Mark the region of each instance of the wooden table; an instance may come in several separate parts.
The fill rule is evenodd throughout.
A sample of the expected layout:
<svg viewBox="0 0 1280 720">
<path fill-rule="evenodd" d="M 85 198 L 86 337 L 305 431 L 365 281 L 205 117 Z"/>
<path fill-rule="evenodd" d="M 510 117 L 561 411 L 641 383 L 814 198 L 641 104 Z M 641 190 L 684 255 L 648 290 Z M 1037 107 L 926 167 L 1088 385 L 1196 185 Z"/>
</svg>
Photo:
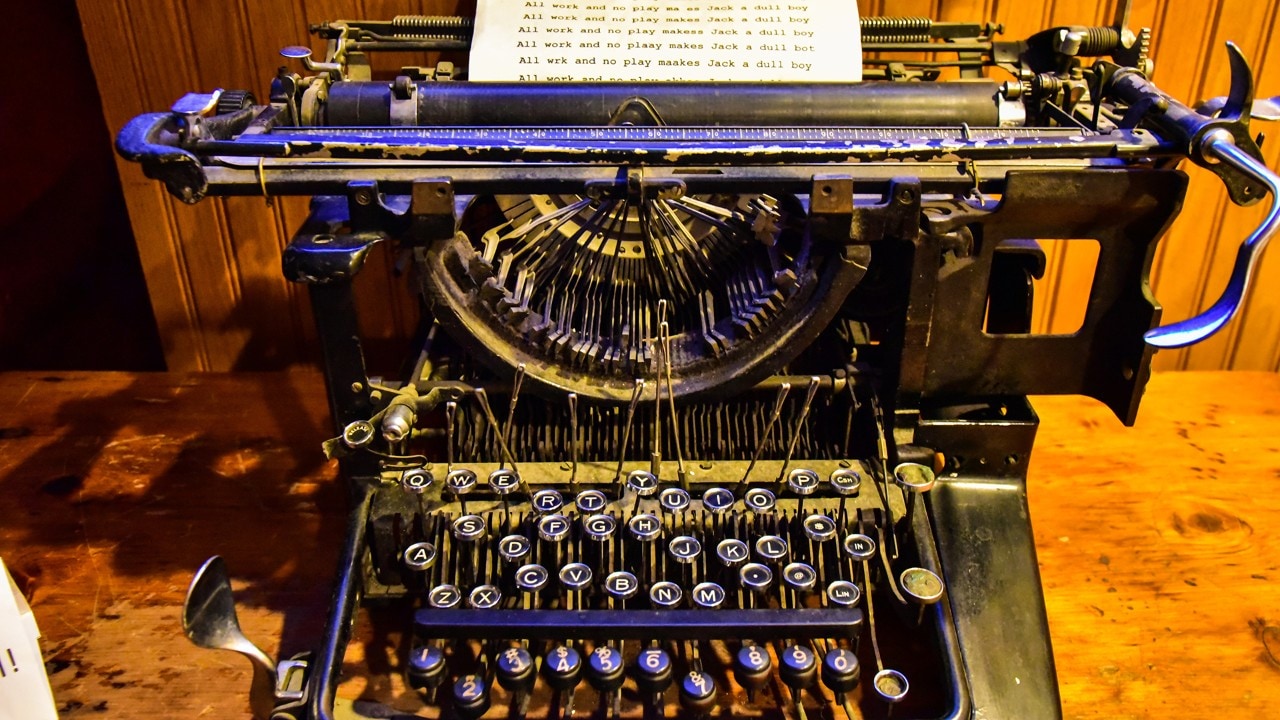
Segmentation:
<svg viewBox="0 0 1280 720">
<path fill-rule="evenodd" d="M 244 630 L 270 653 L 301 650 L 321 627 L 342 524 L 342 497 L 319 447 L 328 425 L 319 375 L 311 373 L 217 375 L 0 373 L 0 550 L 41 623 L 51 679 L 63 717 L 238 717 L 244 714 L 249 664 L 231 654 L 196 651 L 180 634 L 179 610 L 191 573 L 209 554 L 222 553 L 235 577 Z M 1065 713 L 1068 718 L 1280 717 L 1280 495 L 1272 485 L 1280 476 L 1280 377 L 1272 374 L 1158 374 L 1151 383 L 1137 428 L 1125 429 L 1099 403 L 1079 398 L 1043 398 L 1035 403 L 1043 420 L 1031 470 L 1031 504 Z M 344 696 L 389 692 L 386 676 L 395 654 L 393 629 L 368 626 L 349 657 Z"/>
</svg>

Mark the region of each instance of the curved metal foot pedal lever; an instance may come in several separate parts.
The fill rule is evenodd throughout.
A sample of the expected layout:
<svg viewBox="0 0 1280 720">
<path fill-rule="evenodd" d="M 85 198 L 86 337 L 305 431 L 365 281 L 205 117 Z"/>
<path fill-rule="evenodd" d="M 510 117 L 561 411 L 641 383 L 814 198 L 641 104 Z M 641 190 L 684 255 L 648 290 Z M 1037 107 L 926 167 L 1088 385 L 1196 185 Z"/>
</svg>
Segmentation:
<svg viewBox="0 0 1280 720">
<path fill-rule="evenodd" d="M 271 717 L 276 701 L 277 668 L 272 659 L 244 636 L 239 625 L 228 574 L 223 559 L 219 556 L 213 556 L 206 561 L 196 573 L 188 590 L 183 610 L 183 629 L 189 640 L 199 647 L 235 651 L 250 659 L 255 669 L 250 694 L 250 704 L 254 717 L 259 720 L 267 720 Z"/>
</svg>

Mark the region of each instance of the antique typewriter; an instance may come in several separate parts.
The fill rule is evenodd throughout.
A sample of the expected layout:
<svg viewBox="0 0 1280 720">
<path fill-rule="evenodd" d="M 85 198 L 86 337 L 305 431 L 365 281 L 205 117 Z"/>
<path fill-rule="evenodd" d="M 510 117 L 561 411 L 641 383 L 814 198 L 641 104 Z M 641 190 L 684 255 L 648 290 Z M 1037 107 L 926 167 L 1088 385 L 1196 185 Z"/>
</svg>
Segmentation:
<svg viewBox="0 0 1280 720">
<path fill-rule="evenodd" d="M 324 638 L 277 664 L 240 634 L 224 563 L 213 557 L 191 585 L 183 625 L 196 644 L 243 652 L 257 668 L 250 701 L 257 717 L 330 719 L 345 648 L 360 601 L 411 609 L 400 664 L 412 693 L 395 700 L 395 712 L 426 717 L 750 717 L 1047 718 L 1061 713 L 1024 487 L 1038 421 L 1026 394 L 1090 395 L 1133 423 L 1155 349 L 1195 343 L 1229 322 L 1277 218 L 1277 185 L 1249 128 L 1254 103 L 1249 66 L 1232 45 L 1230 95 L 1192 109 L 1152 85 L 1148 34 L 1117 27 L 1056 27 L 1017 42 L 997 39 L 998 27 L 907 18 L 863 18 L 868 80 L 846 84 L 468 83 L 464 68 L 443 62 L 374 80 L 371 53 L 467 48 L 472 27 L 465 18 L 398 17 L 388 22 L 344 21 L 312 27 L 329 45 L 323 61 L 292 47 L 264 105 L 247 92 L 190 93 L 167 112 L 138 116 L 119 134 L 118 151 L 188 204 L 211 195 L 310 195 L 312 212 L 283 254 L 284 275 L 307 286 L 319 331 L 335 436 L 324 444 L 350 493 L 348 529 Z M 1164 326 L 1146 279 L 1158 238 L 1179 212 L 1185 189 L 1184 158 L 1218 175 L 1238 205 L 1271 197 L 1271 214 L 1242 245 L 1228 289 L 1203 315 Z M 397 369 L 367 370 L 351 285 L 370 252 L 399 252 L 421 297 L 421 324 Z M 1045 268 L 1039 239 L 1094 239 L 1101 249 L 1082 327 L 1069 336 L 1032 334 L 1033 281 Z"/>
</svg>

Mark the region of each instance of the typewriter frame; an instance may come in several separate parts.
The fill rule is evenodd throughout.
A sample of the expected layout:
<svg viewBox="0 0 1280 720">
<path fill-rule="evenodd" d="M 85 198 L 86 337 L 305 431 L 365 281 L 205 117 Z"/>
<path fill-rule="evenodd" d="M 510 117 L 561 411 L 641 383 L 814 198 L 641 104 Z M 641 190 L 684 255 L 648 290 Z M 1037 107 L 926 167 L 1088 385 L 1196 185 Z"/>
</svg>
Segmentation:
<svg viewBox="0 0 1280 720">
<path fill-rule="evenodd" d="M 732 134 L 690 141 L 677 128 L 599 139 L 589 127 L 567 139 L 530 127 L 520 142 L 496 140 L 470 128 L 420 127 L 409 133 L 355 127 L 351 133 L 271 128 L 277 108 L 254 108 L 211 130 L 189 110 L 139 116 L 122 131 L 117 148 L 187 203 L 211 195 L 305 195 L 315 197 L 311 215 L 284 252 L 284 276 L 308 287 L 321 345 L 328 397 L 337 438 L 383 409 L 389 399 L 372 391 L 359 334 L 352 283 L 374 245 L 393 243 L 420 253 L 453 241 L 467 198 L 486 193 L 611 191 L 621 193 L 767 190 L 809 196 L 809 229 L 817 241 L 841 245 L 844 260 L 857 264 L 877 254 L 891 258 L 885 283 L 901 289 L 874 380 L 888 389 L 890 460 L 944 457 L 948 462 L 912 527 L 924 565 L 945 577 L 945 600 L 931 607 L 954 678 L 948 718 L 1060 716 L 1058 693 L 1026 499 L 1026 476 L 1038 421 L 1026 395 L 1079 393 L 1103 401 L 1125 424 L 1133 424 L 1154 351 L 1143 335 L 1159 325 L 1160 313 L 1147 282 L 1156 243 L 1180 210 L 1187 176 L 1172 167 L 1186 156 L 1212 169 L 1242 204 L 1262 197 L 1247 168 L 1208 160 L 1211 133 L 1226 131 L 1247 154 L 1258 155 L 1248 133 L 1249 72 L 1233 49 L 1233 111 L 1210 117 L 1178 105 L 1152 113 L 1166 97 L 1137 74 L 1113 66 L 1100 73 L 1134 116 L 1108 132 L 1059 128 L 880 127 L 858 136 L 853 128 L 775 128 L 766 146 Z M 304 661 L 308 684 L 290 701 L 277 704 L 275 717 L 329 719 L 343 657 L 369 568 L 370 518 L 376 495 L 401 490 L 386 484 L 376 454 L 338 451 L 349 502 L 347 530 L 324 639 Z M 1093 239 L 1100 252 L 1082 327 L 1070 335 L 1030 335 L 1031 281 L 1045 270 L 1035 239 Z M 975 418 L 958 411 L 970 403 L 1000 408 L 1000 413 Z M 1156 132 L 1134 127 L 1150 112 Z M 841 289 L 840 301 L 858 290 L 856 281 Z M 812 133 L 847 134 L 833 141 Z"/>
<path fill-rule="evenodd" d="M 1142 341 L 1142 332 L 1158 325 L 1159 313 L 1145 282 L 1157 240 L 1179 209 L 1186 176 L 1175 170 L 1096 169 L 1066 162 L 1062 170 L 1017 171 L 1003 178 L 987 173 L 986 192 L 1003 191 L 1001 213 L 1014 218 L 960 266 L 944 275 L 937 270 L 951 230 L 991 215 L 953 200 L 954 213 L 922 224 L 921 193 L 958 187 L 967 180 L 948 165 L 927 167 L 932 173 L 872 180 L 860 165 L 847 175 L 815 174 L 809 166 L 730 174 L 730 184 L 769 182 L 786 173 L 791 183 L 821 183 L 836 189 L 827 205 L 814 200 L 813 217 L 833 228 L 861 228 L 860 242 L 906 243 L 911 303 L 901 321 L 897 436 L 937 450 L 950 458 L 962 458 L 928 495 L 948 601 L 936 606 L 952 662 L 963 665 L 949 717 L 1052 717 L 1061 713 L 1026 501 L 1025 479 L 1037 423 L 1025 394 L 1080 393 L 1103 399 L 1125 422 L 1133 421 L 1153 350 Z M 372 245 L 386 241 L 387 209 L 372 201 L 383 188 L 402 184 L 359 180 L 345 183 L 299 181 L 294 189 L 347 192 L 318 200 L 310 221 L 327 225 L 345 213 L 351 231 L 334 242 L 304 228 L 285 253 L 285 275 L 308 286 L 323 352 L 326 383 L 336 432 L 375 413 L 356 324 L 352 283 Z M 1094 238 L 1102 245 L 1092 295 L 1081 331 L 1066 336 L 990 335 L 973 321 L 982 319 L 990 292 L 1023 299 L 1002 322 L 1016 324 L 1029 308 L 1028 283 L 1044 258 L 1017 246 L 997 253 L 998 239 Z M 365 571 L 369 508 L 381 482 L 375 457 L 358 455 L 340 459 L 351 501 L 346 535 L 325 639 L 312 661 L 307 717 L 328 718 Z M 457 187 L 479 192 L 490 186 L 506 189 L 540 181 L 515 168 L 490 183 L 427 180 L 410 183 L 412 226 L 423 244 L 453 233 Z M 946 403 L 999 396 L 1010 410 L 1007 418 L 979 421 L 945 419 L 937 410 Z M 886 201 L 870 204 L 854 202 L 853 191 L 882 189 Z M 914 532 L 929 533 L 925 515 L 919 515 Z M 1127 220 L 1099 232 L 1101 224 L 1119 216 Z M 880 172 L 899 173 L 902 167 L 876 167 Z M 645 166 L 645 172 L 661 174 L 662 167 Z"/>
</svg>

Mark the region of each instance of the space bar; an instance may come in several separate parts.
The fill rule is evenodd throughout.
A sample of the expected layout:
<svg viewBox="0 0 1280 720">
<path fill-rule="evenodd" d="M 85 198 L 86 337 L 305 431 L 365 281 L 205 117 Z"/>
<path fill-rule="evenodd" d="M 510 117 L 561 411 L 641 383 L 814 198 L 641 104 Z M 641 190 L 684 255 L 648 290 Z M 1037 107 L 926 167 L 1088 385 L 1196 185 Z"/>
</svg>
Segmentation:
<svg viewBox="0 0 1280 720">
<path fill-rule="evenodd" d="M 769 609 L 659 610 L 447 609 L 425 608 L 415 612 L 415 632 L 423 638 L 514 639 L 649 639 L 655 636 L 682 640 L 750 637 L 757 640 L 823 637 L 852 637 L 864 622 L 861 609 Z"/>
</svg>

